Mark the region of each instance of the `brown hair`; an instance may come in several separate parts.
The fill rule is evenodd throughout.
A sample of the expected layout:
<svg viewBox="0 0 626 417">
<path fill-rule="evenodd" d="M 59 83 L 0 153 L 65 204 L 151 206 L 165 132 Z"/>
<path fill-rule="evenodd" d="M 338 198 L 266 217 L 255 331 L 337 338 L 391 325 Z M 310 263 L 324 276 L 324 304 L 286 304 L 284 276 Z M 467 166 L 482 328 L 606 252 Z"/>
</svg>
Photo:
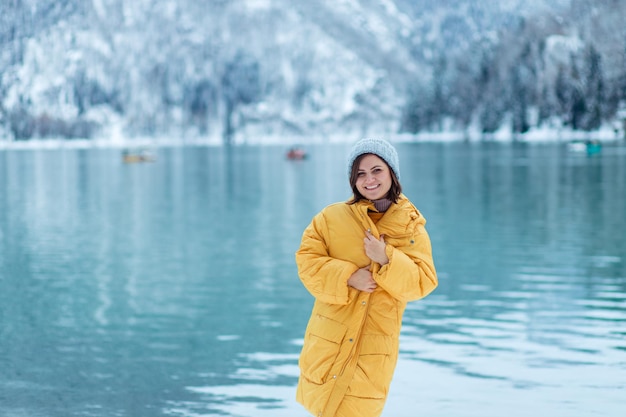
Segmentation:
<svg viewBox="0 0 626 417">
<path fill-rule="evenodd" d="M 353 194 L 352 199 L 348 201 L 348 204 L 354 204 L 366 198 L 357 190 L 356 184 L 360 162 L 369 153 L 366 153 L 358 156 L 355 160 L 351 168 L 349 181 Z M 396 203 L 402 191 L 401 185 L 394 171 L 390 167 L 388 163 L 381 158 L 389 170 L 390 172 L 392 182 L 389 191 L 385 197 L 395 203 Z"/>
</svg>

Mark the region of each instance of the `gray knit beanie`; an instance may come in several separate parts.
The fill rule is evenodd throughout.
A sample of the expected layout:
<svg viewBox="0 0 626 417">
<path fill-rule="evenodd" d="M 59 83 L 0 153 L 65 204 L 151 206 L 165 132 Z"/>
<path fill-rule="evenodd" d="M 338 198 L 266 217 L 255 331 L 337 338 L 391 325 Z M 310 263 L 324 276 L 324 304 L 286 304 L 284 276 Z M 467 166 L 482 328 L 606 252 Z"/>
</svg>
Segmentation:
<svg viewBox="0 0 626 417">
<path fill-rule="evenodd" d="M 388 141 L 381 139 L 361 139 L 353 145 L 348 158 L 348 176 L 350 176 L 354 162 L 360 155 L 372 153 L 378 156 L 384 160 L 394 172 L 398 180 L 400 180 L 400 176 L 399 161 L 397 153 L 395 149 Z"/>
</svg>

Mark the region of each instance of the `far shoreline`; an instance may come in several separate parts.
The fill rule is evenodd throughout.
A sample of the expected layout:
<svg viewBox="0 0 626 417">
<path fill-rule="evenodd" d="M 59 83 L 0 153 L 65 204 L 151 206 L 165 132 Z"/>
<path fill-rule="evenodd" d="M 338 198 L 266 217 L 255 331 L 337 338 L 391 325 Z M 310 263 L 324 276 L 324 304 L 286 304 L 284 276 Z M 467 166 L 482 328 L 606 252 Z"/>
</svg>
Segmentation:
<svg viewBox="0 0 626 417">
<path fill-rule="evenodd" d="M 236 146 L 255 145 L 290 146 L 297 145 L 302 146 L 335 143 L 349 143 L 362 137 L 383 137 L 393 142 L 402 143 L 486 142 L 519 143 L 565 143 L 590 140 L 606 143 L 626 143 L 626 132 L 615 129 L 602 129 L 594 131 L 583 131 L 544 129 L 537 129 L 521 134 L 516 134 L 503 130 L 488 134 L 477 132 L 425 132 L 414 134 L 403 133 L 357 134 L 352 132 L 329 135 L 292 136 L 282 135 L 251 135 L 245 138 L 237 137 L 228 144 L 220 137 L 171 138 L 177 135 L 166 137 L 119 137 L 84 139 L 64 139 L 60 138 L 16 140 L 8 138 L 0 138 L 0 150 L 61 149 L 83 149 L 102 148 L 117 149 L 150 147 L 154 148 L 196 146 L 209 146 L 218 147 L 231 145 Z"/>
</svg>

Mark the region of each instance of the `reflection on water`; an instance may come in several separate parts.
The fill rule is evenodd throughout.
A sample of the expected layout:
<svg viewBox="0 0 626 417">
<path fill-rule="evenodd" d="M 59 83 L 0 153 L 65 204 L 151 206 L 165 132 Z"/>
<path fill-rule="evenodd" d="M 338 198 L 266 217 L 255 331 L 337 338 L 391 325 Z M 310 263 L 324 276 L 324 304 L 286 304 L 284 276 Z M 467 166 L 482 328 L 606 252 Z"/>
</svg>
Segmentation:
<svg viewBox="0 0 626 417">
<path fill-rule="evenodd" d="M 307 414 L 294 402 L 298 353 L 312 301 L 297 279 L 293 256 L 304 227 L 323 205 L 348 197 L 345 161 L 346 145 L 312 146 L 308 161 L 286 161 L 281 147 L 192 147 L 159 149 L 155 164 L 123 165 L 117 149 L 0 151 L 0 416 L 193 416 L 288 417 Z M 477 144 L 398 144 L 405 190 L 427 217 L 441 283 L 428 299 L 408 305 L 403 328 L 400 361 L 384 416 L 450 416 L 549 415 L 553 417 L 622 415 L 626 375 L 626 148 L 608 145 L 594 157 L 570 154 L 563 145 Z"/>
</svg>

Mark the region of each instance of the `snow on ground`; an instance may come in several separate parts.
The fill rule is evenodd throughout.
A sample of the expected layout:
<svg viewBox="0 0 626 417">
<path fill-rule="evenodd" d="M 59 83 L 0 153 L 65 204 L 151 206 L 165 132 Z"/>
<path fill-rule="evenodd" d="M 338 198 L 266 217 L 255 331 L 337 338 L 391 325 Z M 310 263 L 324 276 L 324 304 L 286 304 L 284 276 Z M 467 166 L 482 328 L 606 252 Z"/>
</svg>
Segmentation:
<svg viewBox="0 0 626 417">
<path fill-rule="evenodd" d="M 533 129 L 523 135 L 516 136 L 504 129 L 489 135 L 480 134 L 476 132 L 443 132 L 411 134 L 367 134 L 368 137 L 381 137 L 386 138 L 393 142 L 425 142 L 480 141 L 488 141 L 511 142 L 516 140 L 522 142 L 566 142 L 576 140 L 623 141 L 625 133 L 617 128 L 608 125 L 594 132 L 573 131 L 569 129 L 559 129 L 541 128 Z M 205 145 L 218 146 L 224 143 L 219 136 L 191 138 L 124 138 L 114 128 L 115 135 L 109 138 L 73 140 L 59 139 L 37 139 L 22 141 L 4 140 L 0 139 L 0 150 L 7 149 L 107 148 L 142 147 L 164 147 L 194 145 Z M 288 137 L 273 135 L 257 135 L 253 138 L 237 138 L 234 143 L 240 145 L 278 145 L 336 143 L 352 142 L 361 137 L 357 133 L 350 134 L 339 133 L 335 134 L 302 137 L 298 136 Z"/>
</svg>

